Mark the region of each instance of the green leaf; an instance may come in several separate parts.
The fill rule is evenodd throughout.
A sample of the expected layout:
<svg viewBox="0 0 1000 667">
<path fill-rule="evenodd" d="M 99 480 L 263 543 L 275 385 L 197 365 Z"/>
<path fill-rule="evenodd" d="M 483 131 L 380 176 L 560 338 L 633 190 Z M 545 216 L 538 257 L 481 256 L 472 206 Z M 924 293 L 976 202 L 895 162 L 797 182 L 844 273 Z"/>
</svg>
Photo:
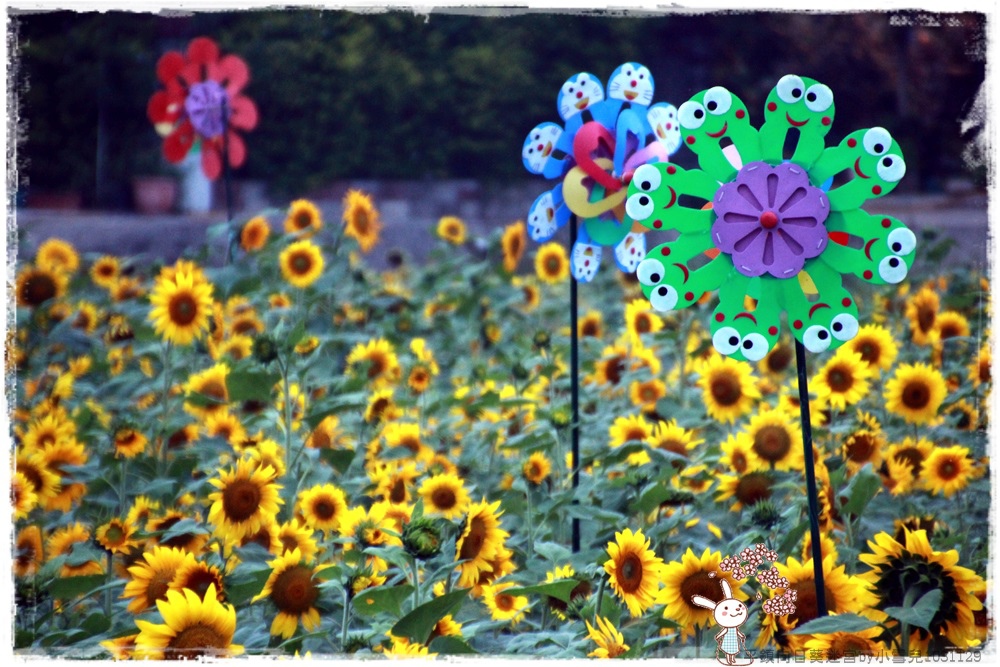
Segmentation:
<svg viewBox="0 0 1000 667">
<path fill-rule="evenodd" d="M 629 511 L 636 513 L 647 514 L 660 505 L 664 501 L 671 496 L 671 492 L 666 486 L 661 483 L 657 483 L 646 490 L 632 506 Z"/>
<path fill-rule="evenodd" d="M 574 579 L 563 579 L 552 582 L 549 582 L 532 586 L 520 587 L 508 589 L 503 592 L 513 595 L 543 595 L 556 598 L 563 602 L 569 603 L 572 590 L 580 583 Z"/>
<path fill-rule="evenodd" d="M 417 607 L 397 622 L 391 630 L 392 634 L 401 637 L 407 637 L 412 641 L 424 644 L 435 626 L 441 618 L 457 612 L 468 597 L 468 589 L 459 589 L 434 599 Z"/>
<path fill-rule="evenodd" d="M 445 655 L 479 654 L 461 638 L 452 636 L 441 636 L 435 638 L 429 645 L 429 652 Z"/>
<path fill-rule="evenodd" d="M 614 449 L 604 456 L 600 457 L 602 466 L 610 466 L 622 462 L 631 455 L 643 451 L 647 449 L 646 445 L 640 442 L 630 442 Z"/>
<path fill-rule="evenodd" d="M 797 546 L 809 528 L 809 522 L 807 520 L 801 522 L 786 533 L 776 550 L 780 554 L 789 553 Z"/>
<path fill-rule="evenodd" d="M 825 634 L 837 632 L 845 632 L 850 633 L 863 631 L 879 625 L 876 622 L 852 613 L 846 613 L 817 618 L 788 631 L 792 634 Z"/>
<path fill-rule="evenodd" d="M 274 372 L 270 373 L 265 371 L 245 369 L 235 369 L 228 374 L 226 382 L 229 393 L 229 402 L 241 402 L 250 400 L 263 401 L 269 401 L 274 386 L 281 378 L 281 374 Z"/>
<path fill-rule="evenodd" d="M 563 545 L 553 542 L 536 542 L 534 545 L 534 552 L 538 555 L 556 564 L 569 559 L 571 554 L 569 550 Z"/>
<path fill-rule="evenodd" d="M 107 632 L 111 626 L 111 619 L 101 612 L 95 612 L 88 616 L 83 622 L 81 626 L 89 635 L 94 636 Z"/>
<path fill-rule="evenodd" d="M 329 449 L 325 448 L 320 450 L 319 456 L 321 460 L 329 465 L 342 475 L 346 472 L 354 460 L 356 453 L 354 450 L 339 449 Z"/>
<path fill-rule="evenodd" d="M 364 616 L 374 616 L 379 613 L 384 612 L 396 617 L 402 615 L 402 602 L 413 593 L 413 587 L 409 585 L 400 585 L 398 586 L 384 586 L 367 589 L 356 595 L 352 601 L 353 607 L 358 614 Z"/>
<path fill-rule="evenodd" d="M 244 571 L 244 576 L 238 581 L 230 582 L 226 582 L 226 592 L 227 602 L 239 607 L 247 603 L 255 596 L 262 592 L 272 571 L 270 567 L 266 567 L 248 573 Z"/>
<path fill-rule="evenodd" d="M 872 471 L 869 463 L 853 476 L 846 490 L 848 495 L 848 500 L 841 510 L 855 516 L 860 516 L 871 500 L 882 487 L 882 483 L 880 477 Z"/>
<path fill-rule="evenodd" d="M 910 607 L 893 606 L 885 608 L 885 613 L 903 623 L 930 631 L 929 627 L 940 606 L 944 593 L 939 589 L 933 589 L 924 594 L 915 604 Z"/>
<path fill-rule="evenodd" d="M 91 591 L 100 586 L 105 582 L 106 576 L 102 574 L 58 578 L 51 583 L 49 587 L 49 592 L 53 598 L 62 599 L 68 599 L 80 596 Z"/>
</svg>

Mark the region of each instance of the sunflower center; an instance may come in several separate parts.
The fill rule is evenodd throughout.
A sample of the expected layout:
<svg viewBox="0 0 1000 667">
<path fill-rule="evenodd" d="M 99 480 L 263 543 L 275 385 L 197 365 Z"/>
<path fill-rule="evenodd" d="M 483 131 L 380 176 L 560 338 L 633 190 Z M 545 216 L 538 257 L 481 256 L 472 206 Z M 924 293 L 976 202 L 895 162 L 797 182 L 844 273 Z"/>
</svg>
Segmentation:
<svg viewBox="0 0 1000 667">
<path fill-rule="evenodd" d="M 305 254 L 295 254 L 291 259 L 290 265 L 294 273 L 300 275 L 308 273 L 312 265 L 310 258 Z"/>
<path fill-rule="evenodd" d="M 898 450 L 895 454 L 894 458 L 907 464 L 913 469 L 915 475 L 919 475 L 922 468 L 924 457 L 920 451 L 914 447 L 908 447 Z"/>
<path fill-rule="evenodd" d="M 792 584 L 791 588 L 797 592 L 796 611 L 787 617 L 790 625 L 797 620 L 799 626 L 818 617 L 818 609 L 815 583 L 815 579 L 809 579 Z M 824 586 L 825 604 L 828 610 L 832 612 L 839 611 L 836 606 L 836 598 L 828 586 Z"/>
<path fill-rule="evenodd" d="M 271 597 L 277 608 L 282 612 L 295 615 L 303 614 L 311 608 L 318 597 L 319 592 L 312 580 L 312 569 L 304 565 L 298 565 L 283 572 L 277 576 L 272 587 Z"/>
<path fill-rule="evenodd" d="M 840 366 L 832 368 L 827 376 L 827 380 L 830 387 L 833 391 L 840 393 L 848 392 L 853 384 L 853 375 L 850 370 Z"/>
<path fill-rule="evenodd" d="M 771 480 L 769 476 L 762 472 L 752 472 L 743 476 L 739 479 L 735 493 L 736 498 L 743 504 L 748 506 L 753 505 L 762 500 L 770 499 L 772 493 L 771 486 Z"/>
<path fill-rule="evenodd" d="M 608 361 L 606 365 L 605 374 L 609 382 L 616 385 L 620 382 L 625 365 L 623 358 L 619 356 Z"/>
<path fill-rule="evenodd" d="M 865 433 L 858 433 L 848 440 L 846 449 L 847 457 L 852 461 L 858 463 L 863 463 L 869 461 L 876 449 L 875 441 L 871 434 Z"/>
<path fill-rule="evenodd" d="M 581 332 L 583 336 L 596 337 L 598 336 L 598 327 L 596 322 L 592 320 L 587 320 L 589 321 L 584 322 Z"/>
<path fill-rule="evenodd" d="M 390 489 L 389 498 L 392 503 L 403 503 L 406 499 L 406 485 L 404 479 L 395 480 Z"/>
<path fill-rule="evenodd" d="M 736 472 L 742 473 L 746 470 L 748 463 L 746 456 L 742 451 L 737 451 L 732 454 L 731 459 L 731 464 Z"/>
<path fill-rule="evenodd" d="M 437 487 L 431 495 L 431 501 L 436 508 L 443 510 L 450 510 L 456 505 L 457 501 L 456 495 L 452 489 L 444 487 Z"/>
<path fill-rule="evenodd" d="M 948 458 L 941 462 L 937 469 L 937 473 L 940 478 L 947 481 L 951 481 L 957 477 L 961 469 L 959 462 L 951 458 Z"/>
<path fill-rule="evenodd" d="M 766 425 L 758 430 L 754 439 L 754 450 L 761 458 L 771 463 L 782 461 L 791 449 L 791 437 L 786 428 L 779 425 Z"/>
<path fill-rule="evenodd" d="M 377 398 L 372 404 L 370 409 L 371 417 L 371 421 L 379 421 L 384 413 L 390 404 L 388 399 L 384 398 Z"/>
<path fill-rule="evenodd" d="M 385 370 L 387 366 L 387 361 L 384 357 L 378 356 L 374 356 L 369 359 L 369 366 L 367 374 L 368 378 L 371 379 L 380 376 Z"/>
<path fill-rule="evenodd" d="M 364 234 L 369 229 L 369 217 L 367 212 L 363 210 L 357 210 L 353 218 L 353 225 L 358 233 Z"/>
<path fill-rule="evenodd" d="M 694 595 L 700 595 L 717 602 L 722 599 L 722 594 L 717 579 L 709 577 L 707 572 L 700 570 L 690 574 L 681 582 L 680 587 L 681 598 L 689 607 L 693 607 L 691 600 Z"/>
<path fill-rule="evenodd" d="M 627 553 L 618 566 L 616 574 L 619 586 L 626 593 L 632 593 L 640 588 L 643 578 L 643 564 L 637 553 Z"/>
<path fill-rule="evenodd" d="M 872 647 L 863 638 L 848 634 L 838 634 L 832 640 L 827 650 L 827 660 L 839 660 L 846 656 L 854 656 L 870 654 Z"/>
<path fill-rule="evenodd" d="M 481 518 L 475 517 L 470 520 L 469 532 L 463 541 L 459 555 L 459 559 L 471 559 L 477 557 L 486 539 L 487 527 Z"/>
<path fill-rule="evenodd" d="M 908 408 L 914 410 L 919 410 L 925 408 L 930 401 L 930 391 L 927 385 L 921 382 L 911 382 L 906 385 L 903 390 L 901 399 L 903 404 Z"/>
<path fill-rule="evenodd" d="M 156 572 L 147 586 L 146 593 L 147 606 L 153 606 L 156 600 L 165 600 L 167 591 L 171 582 L 176 574 L 174 570 L 164 571 Z"/>
<path fill-rule="evenodd" d="M 242 522 L 253 516 L 259 510 L 262 497 L 260 486 L 250 480 L 238 479 L 229 484 L 222 494 L 223 508 L 226 515 L 231 521 Z"/>
<path fill-rule="evenodd" d="M 961 415 L 956 425 L 957 428 L 961 430 L 967 430 L 971 428 L 972 422 L 972 416 L 970 412 L 966 410 L 961 410 Z"/>
<path fill-rule="evenodd" d="M 221 582 L 211 571 L 203 569 L 197 569 L 188 574 L 182 583 L 182 587 L 190 590 L 196 593 L 198 597 L 203 598 L 210 585 L 214 584 L 221 600 L 222 597 L 221 592 Z"/>
<path fill-rule="evenodd" d="M 857 351 L 861 354 L 862 360 L 871 365 L 876 365 L 878 362 L 881 355 L 881 347 L 876 343 L 872 341 L 865 341 L 857 347 Z"/>
<path fill-rule="evenodd" d="M 214 628 L 200 624 L 196 624 L 181 631 L 171 639 L 163 656 L 170 659 L 186 659 L 197 655 L 191 651 L 198 649 L 223 649 L 229 647 L 229 638 L 223 636 Z"/>
<path fill-rule="evenodd" d="M 307 211 L 300 211 L 296 217 L 296 224 L 299 229 L 304 229 L 312 225 L 312 221 L 311 217 Z"/>
<path fill-rule="evenodd" d="M 57 291 L 55 281 L 46 274 L 40 273 L 32 276 L 27 280 L 22 292 L 25 302 L 30 305 L 38 305 L 55 296 Z"/>
<path fill-rule="evenodd" d="M 521 240 L 520 236 L 514 236 L 510 242 L 509 251 L 510 255 L 515 257 L 519 257 L 522 249 Z"/>
<path fill-rule="evenodd" d="M 325 498 L 319 498 L 313 505 L 313 512 L 321 521 L 328 521 L 334 518 L 336 512 L 336 508 L 333 502 Z"/>
<path fill-rule="evenodd" d="M 710 386 L 710 391 L 712 396 L 717 403 L 725 407 L 731 406 L 737 404 L 742 396 L 741 386 L 737 379 L 727 375 L 721 375 L 712 379 Z"/>
<path fill-rule="evenodd" d="M 926 306 L 921 306 L 918 311 L 917 316 L 917 321 L 921 331 L 926 333 L 932 329 L 936 318 L 936 310 Z"/>
<path fill-rule="evenodd" d="M 500 593 L 495 596 L 494 601 L 498 610 L 505 612 L 511 612 L 515 607 L 515 601 L 514 596 L 506 593 Z"/>
<path fill-rule="evenodd" d="M 544 264 L 546 272 L 550 275 L 558 275 L 561 269 L 562 265 L 560 258 L 554 255 L 550 255 L 545 258 Z"/>
<path fill-rule="evenodd" d="M 176 295 L 170 300 L 168 310 L 171 322 L 178 326 L 185 326 L 191 324 L 196 318 L 198 314 L 198 305 L 196 299 L 189 293 L 185 292 Z"/>
<path fill-rule="evenodd" d="M 105 534 L 105 538 L 109 544 L 116 545 L 121 544 L 124 540 L 125 534 L 121 527 L 113 524 L 108 529 Z"/>
<path fill-rule="evenodd" d="M 641 314 L 636 317 L 634 325 L 637 333 L 649 333 L 652 329 L 652 323 L 650 318 L 645 314 Z"/>
<path fill-rule="evenodd" d="M 791 362 L 792 355 L 790 349 L 782 345 L 777 345 L 767 359 L 767 366 L 770 372 L 775 373 L 779 373 L 785 370 Z"/>
<path fill-rule="evenodd" d="M 991 369 L 990 360 L 986 359 L 980 359 L 978 366 L 978 375 L 980 382 L 985 383 L 991 381 Z"/>
<path fill-rule="evenodd" d="M 220 402 L 225 402 L 227 398 L 227 391 L 225 386 L 217 381 L 211 380 L 198 389 L 198 392 L 214 399 Z"/>
</svg>

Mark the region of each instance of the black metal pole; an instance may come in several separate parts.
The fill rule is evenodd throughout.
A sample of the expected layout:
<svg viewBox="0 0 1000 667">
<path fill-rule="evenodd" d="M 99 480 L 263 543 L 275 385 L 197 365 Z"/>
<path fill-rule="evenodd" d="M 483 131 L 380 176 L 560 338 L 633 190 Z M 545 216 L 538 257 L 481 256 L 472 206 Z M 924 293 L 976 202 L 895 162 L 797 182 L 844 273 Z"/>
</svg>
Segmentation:
<svg viewBox="0 0 1000 667">
<path fill-rule="evenodd" d="M 227 220 L 230 226 L 227 242 L 225 261 L 226 265 L 231 264 L 233 252 L 239 235 L 238 231 L 232 227 L 232 221 L 234 217 L 229 158 L 228 120 L 229 114 L 227 99 L 223 96 L 222 103 L 223 147 L 222 164 L 223 170 L 224 192 L 227 214 Z"/>
<path fill-rule="evenodd" d="M 575 494 L 579 484 L 580 457 L 579 446 L 579 365 L 578 342 L 578 310 L 577 281 L 571 274 L 570 279 L 570 318 L 571 340 L 570 354 L 571 406 L 572 417 L 571 428 L 571 443 L 573 472 L 572 477 L 572 486 Z M 574 517 L 572 521 L 572 552 L 577 553 L 580 549 L 580 518 Z M 576 242 L 578 233 L 576 215 L 570 215 L 570 253 Z"/>
<path fill-rule="evenodd" d="M 825 617 L 827 613 L 823 572 L 821 536 L 819 524 L 818 492 L 816 482 L 813 451 L 805 349 L 802 343 L 796 340 L 796 359 L 804 453 L 804 464 L 807 488 L 812 553 L 816 595 L 817 617 Z"/>
</svg>

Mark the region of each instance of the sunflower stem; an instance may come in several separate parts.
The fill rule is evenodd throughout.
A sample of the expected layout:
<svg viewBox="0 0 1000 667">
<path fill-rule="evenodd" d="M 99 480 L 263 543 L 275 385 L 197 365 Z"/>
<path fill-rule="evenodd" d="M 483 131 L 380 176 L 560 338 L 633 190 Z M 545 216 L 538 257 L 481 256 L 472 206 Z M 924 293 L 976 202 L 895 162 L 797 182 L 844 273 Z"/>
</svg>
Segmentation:
<svg viewBox="0 0 1000 667">
<path fill-rule="evenodd" d="M 170 388 L 171 360 L 172 342 L 168 340 L 165 344 L 163 358 L 163 382 L 161 404 L 162 404 L 161 421 L 159 429 L 160 441 L 160 459 L 162 463 L 166 462 L 168 445 L 167 438 L 167 419 L 169 414 L 168 397 Z"/>
<path fill-rule="evenodd" d="M 695 643 L 696 659 L 701 659 L 701 649 L 703 637 L 703 629 L 701 625 L 695 624 Z"/>
<path fill-rule="evenodd" d="M 601 611 L 607 578 L 602 576 L 599 586 L 596 600 L 594 618 L 593 620 L 595 627 L 599 627 L 597 619 L 601 616 Z"/>
<path fill-rule="evenodd" d="M 106 554 L 106 579 L 105 583 L 108 584 L 111 582 L 113 575 L 112 560 L 113 562 L 113 553 L 109 550 Z M 109 587 L 104 592 L 104 606 L 106 617 L 111 618 L 111 608 L 112 604 L 111 597 L 111 588 Z"/>
<path fill-rule="evenodd" d="M 532 513 L 531 490 L 531 482 L 526 479 L 526 517 L 527 557 L 529 563 L 533 560 L 533 530 Z"/>
<path fill-rule="evenodd" d="M 342 617 L 341 648 L 346 654 L 348 638 L 349 610 L 350 602 L 351 598 L 350 585 L 349 581 L 344 584 L 344 605 Z"/>
<path fill-rule="evenodd" d="M 419 606 L 420 594 L 419 568 L 416 556 L 411 556 L 411 562 L 413 571 L 414 593 L 414 610 Z"/>
<path fill-rule="evenodd" d="M 909 654 L 909 627 L 905 620 L 900 620 L 900 625 L 901 633 L 900 637 L 901 647 L 901 654 L 905 656 Z M 903 608 L 907 610 L 911 608 L 915 602 L 920 589 L 911 587 L 907 591 L 904 597 Z"/>
</svg>

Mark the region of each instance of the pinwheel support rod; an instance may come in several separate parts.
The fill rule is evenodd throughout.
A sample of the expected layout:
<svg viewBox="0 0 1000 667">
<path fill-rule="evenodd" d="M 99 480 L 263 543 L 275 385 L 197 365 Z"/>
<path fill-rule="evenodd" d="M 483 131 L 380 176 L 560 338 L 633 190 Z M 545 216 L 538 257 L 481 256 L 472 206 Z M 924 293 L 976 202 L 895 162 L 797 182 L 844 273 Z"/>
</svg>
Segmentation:
<svg viewBox="0 0 1000 667">
<path fill-rule="evenodd" d="M 228 135 L 229 127 L 228 123 L 229 113 L 227 100 L 224 96 L 221 103 L 222 127 L 223 131 L 222 136 L 223 143 L 222 156 L 224 191 L 227 215 L 227 222 L 231 224 L 234 216 L 231 180 L 231 171 L 229 161 L 229 139 Z M 227 244 L 225 261 L 227 265 L 231 262 L 233 250 L 237 240 L 238 234 L 235 229 L 230 229 L 229 239 Z"/>
<path fill-rule="evenodd" d="M 816 593 L 817 618 L 827 616 L 821 538 L 819 523 L 818 490 L 816 482 L 813 451 L 805 347 L 800 341 L 795 340 L 796 359 L 804 453 L 804 464 L 807 488 L 809 519 L 811 535 L 811 545 Z"/>
<path fill-rule="evenodd" d="M 570 276 L 570 324 L 571 342 L 570 349 L 571 413 L 572 486 L 575 492 L 579 484 L 580 455 L 579 450 L 579 366 L 578 343 L 578 307 L 577 282 L 575 278 Z M 577 553 L 580 549 L 580 520 L 575 516 L 572 520 L 572 552 Z M 576 243 L 578 234 L 577 221 L 576 215 L 570 215 L 570 248 Z"/>
</svg>

